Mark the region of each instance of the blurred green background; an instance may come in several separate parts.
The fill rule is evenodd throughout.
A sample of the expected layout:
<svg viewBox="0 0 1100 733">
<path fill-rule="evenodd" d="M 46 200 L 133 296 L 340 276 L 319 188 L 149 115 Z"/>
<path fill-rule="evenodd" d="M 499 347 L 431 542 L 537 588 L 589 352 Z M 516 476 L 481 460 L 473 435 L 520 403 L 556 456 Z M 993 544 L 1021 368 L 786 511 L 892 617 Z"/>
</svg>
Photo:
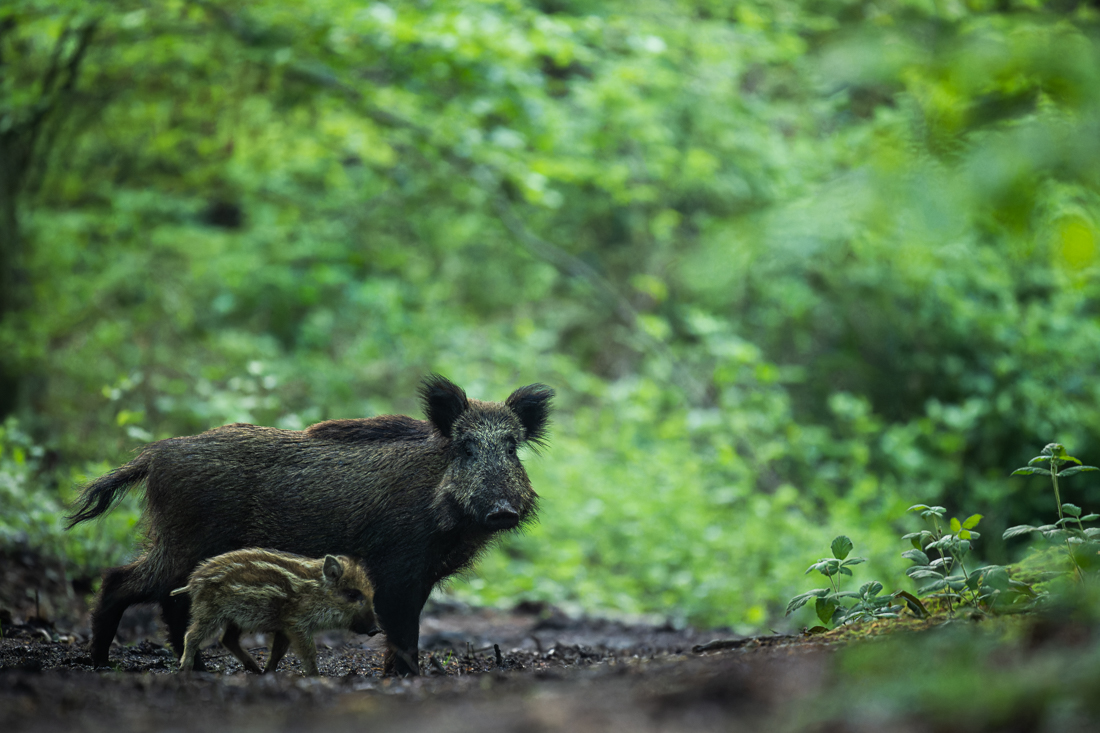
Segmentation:
<svg viewBox="0 0 1100 733">
<path fill-rule="evenodd" d="M 72 574 L 92 577 L 136 551 L 137 492 L 103 521 L 63 533 L 60 516 L 79 483 L 127 460 L 143 443 L 240 420 L 297 429 L 322 419 L 419 412 L 414 391 L 424 373 L 440 371 L 480 399 L 502 399 L 519 385 L 544 381 L 559 392 L 549 450 L 526 461 L 543 502 L 540 525 L 506 542 L 445 592 L 479 604 L 545 599 L 574 610 L 652 614 L 745 630 L 791 627 L 813 617 L 782 618 L 787 599 L 817 583 L 802 573 L 843 532 L 869 561 L 855 575 L 910 590 L 899 535 L 919 526 L 904 510 L 918 501 L 985 516 L 979 550 L 988 561 L 1010 562 L 1023 548 L 999 542 L 1003 528 L 1053 515 L 1045 483 L 1007 475 L 1054 440 L 1088 463 L 1100 462 L 1100 282 L 1100 15 L 1094 2 L 1022 0 L 481 0 L 365 2 L 358 0 L 11 0 L 0 7 L 0 470 L 0 541 L 66 557 Z M 1100 504 L 1100 481 L 1088 473 L 1070 481 L 1063 498 L 1092 510 Z"/>
</svg>

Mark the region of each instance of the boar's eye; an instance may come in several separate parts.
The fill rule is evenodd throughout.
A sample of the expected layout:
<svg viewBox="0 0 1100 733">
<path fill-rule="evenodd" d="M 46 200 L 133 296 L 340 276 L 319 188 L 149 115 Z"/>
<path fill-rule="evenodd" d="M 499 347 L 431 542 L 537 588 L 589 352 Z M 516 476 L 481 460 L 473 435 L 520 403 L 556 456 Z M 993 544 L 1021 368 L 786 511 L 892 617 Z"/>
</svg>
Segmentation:
<svg viewBox="0 0 1100 733">
<path fill-rule="evenodd" d="M 509 456 L 514 457 L 517 455 L 517 444 L 513 441 L 509 440 L 507 446 L 507 452 Z"/>
<path fill-rule="evenodd" d="M 362 592 L 357 589 L 351 589 L 344 591 L 344 595 L 347 600 L 351 602 L 359 602 L 364 601 L 365 597 Z"/>
<path fill-rule="evenodd" d="M 473 457 L 477 454 L 476 445 L 472 440 L 464 441 L 462 445 L 465 456 L 469 457 Z"/>
</svg>

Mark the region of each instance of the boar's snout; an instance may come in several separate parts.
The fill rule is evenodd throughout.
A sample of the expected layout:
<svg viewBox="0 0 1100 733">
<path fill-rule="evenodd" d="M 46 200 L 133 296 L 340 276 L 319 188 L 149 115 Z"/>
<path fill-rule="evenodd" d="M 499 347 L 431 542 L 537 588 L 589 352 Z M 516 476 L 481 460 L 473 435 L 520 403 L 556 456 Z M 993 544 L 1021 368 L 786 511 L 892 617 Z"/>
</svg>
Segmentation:
<svg viewBox="0 0 1100 733">
<path fill-rule="evenodd" d="M 500 530 L 511 529 L 517 526 L 519 522 L 519 514 L 509 502 L 505 501 L 500 501 L 495 504 L 486 515 L 484 521 L 485 526 L 493 530 Z"/>
</svg>

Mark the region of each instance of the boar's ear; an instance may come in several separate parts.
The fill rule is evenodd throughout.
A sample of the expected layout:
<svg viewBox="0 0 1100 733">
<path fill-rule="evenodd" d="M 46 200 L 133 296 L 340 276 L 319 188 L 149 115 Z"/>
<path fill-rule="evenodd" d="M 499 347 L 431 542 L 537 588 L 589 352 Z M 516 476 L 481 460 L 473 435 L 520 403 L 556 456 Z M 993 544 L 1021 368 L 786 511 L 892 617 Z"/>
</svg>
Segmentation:
<svg viewBox="0 0 1100 733">
<path fill-rule="evenodd" d="M 329 582 L 334 583 L 338 581 L 343 574 L 344 569 L 338 558 L 332 555 L 326 555 L 324 560 L 323 571 L 324 578 Z"/>
<path fill-rule="evenodd" d="M 437 374 L 432 374 L 424 380 L 420 388 L 420 394 L 427 418 L 445 438 L 451 438 L 453 424 L 467 409 L 469 405 L 467 397 L 463 390 L 445 378 Z"/>
<path fill-rule="evenodd" d="M 505 403 L 517 416 L 525 428 L 526 436 L 525 440 L 537 447 L 545 446 L 546 431 L 554 390 L 542 384 L 533 384 L 518 389 L 509 396 Z"/>
</svg>

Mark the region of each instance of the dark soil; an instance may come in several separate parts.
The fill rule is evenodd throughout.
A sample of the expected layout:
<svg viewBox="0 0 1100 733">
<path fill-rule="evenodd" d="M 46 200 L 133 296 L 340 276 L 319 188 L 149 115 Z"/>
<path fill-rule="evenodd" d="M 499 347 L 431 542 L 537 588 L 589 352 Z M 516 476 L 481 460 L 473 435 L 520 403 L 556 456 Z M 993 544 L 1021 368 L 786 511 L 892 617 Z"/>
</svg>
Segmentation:
<svg viewBox="0 0 1100 733">
<path fill-rule="evenodd" d="M 692 650 L 717 638 L 730 638 L 728 630 L 704 631 L 590 618 L 571 618 L 552 607 L 525 603 L 508 612 L 431 604 L 422 618 L 420 678 L 382 677 L 382 639 L 333 634 L 318 637 L 320 678 L 303 678 L 296 658 L 289 653 L 275 675 L 260 676 L 244 672 L 234 657 L 214 643 L 204 653 L 210 671 L 181 676 L 152 608 L 133 608 L 126 614 L 108 669 L 94 670 L 87 655 L 87 608 L 83 586 L 74 591 L 59 565 L 51 566 L 30 553 L 0 555 L 0 618 L 5 636 L 0 642 L 0 731 L 43 731 L 236 730 L 249 731 L 349 730 L 546 731 L 629 731 L 770 729 L 785 718 L 792 700 L 818 691 L 831 657 L 825 640 L 784 636 L 729 641 L 709 651 Z M 242 640 L 262 664 L 266 657 L 265 638 L 258 636 Z"/>
</svg>

